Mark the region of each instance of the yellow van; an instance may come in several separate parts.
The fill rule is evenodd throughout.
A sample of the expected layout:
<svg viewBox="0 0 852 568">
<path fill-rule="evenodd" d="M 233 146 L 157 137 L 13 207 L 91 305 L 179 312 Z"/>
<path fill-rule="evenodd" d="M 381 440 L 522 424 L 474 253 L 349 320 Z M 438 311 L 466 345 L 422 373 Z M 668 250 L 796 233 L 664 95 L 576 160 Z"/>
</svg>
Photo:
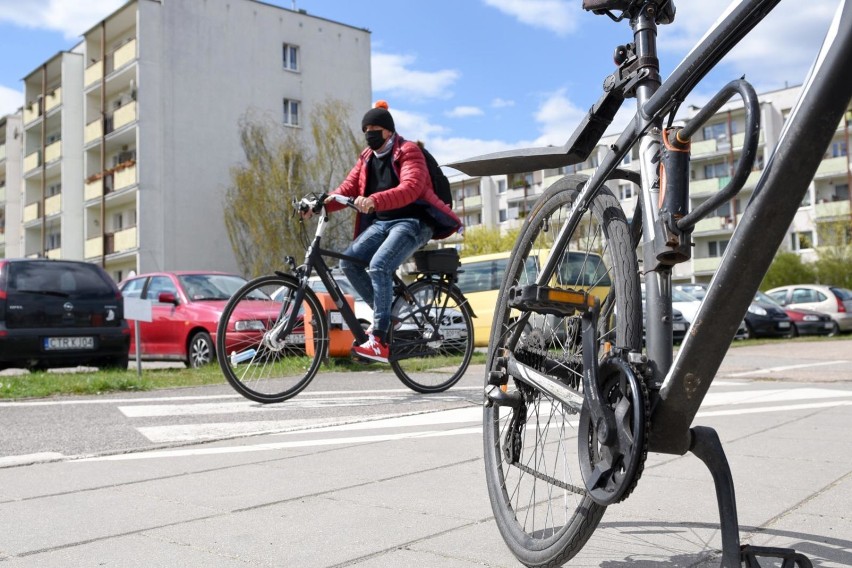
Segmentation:
<svg viewBox="0 0 852 568">
<path fill-rule="evenodd" d="M 511 252 L 504 252 L 460 258 L 462 265 L 458 275 L 458 286 L 468 300 L 474 314 L 474 344 L 480 347 L 488 345 L 494 313 L 497 303 L 499 290 L 509 266 Z M 576 289 L 585 289 L 593 285 L 589 292 L 602 300 L 610 290 L 611 281 L 601 257 L 593 253 L 572 252 L 567 253 L 559 267 L 559 271 L 552 286 Z M 546 248 L 531 256 L 527 259 L 526 271 L 528 283 L 534 281 L 549 252 Z"/>
</svg>

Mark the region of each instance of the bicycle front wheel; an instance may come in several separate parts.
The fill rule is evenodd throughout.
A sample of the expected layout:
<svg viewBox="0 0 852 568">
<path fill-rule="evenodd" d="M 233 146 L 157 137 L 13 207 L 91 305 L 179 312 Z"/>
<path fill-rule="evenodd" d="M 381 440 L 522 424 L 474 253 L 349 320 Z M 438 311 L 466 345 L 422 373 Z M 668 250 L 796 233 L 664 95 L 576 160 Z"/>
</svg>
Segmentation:
<svg viewBox="0 0 852 568">
<path fill-rule="evenodd" d="M 394 372 L 403 384 L 419 393 L 434 393 L 446 390 L 458 382 L 468 368 L 473 352 L 473 328 L 470 308 L 459 290 L 438 280 L 421 280 L 408 287 L 408 297 L 402 296 L 397 297 L 392 308 L 392 325 L 390 348 L 390 363 Z"/>
<path fill-rule="evenodd" d="M 537 282 L 543 263 L 565 223 L 571 239 L 546 286 L 578 290 L 597 296 L 601 301 L 598 336 L 602 354 L 606 344 L 638 350 L 641 338 L 641 311 L 637 259 L 631 248 L 627 221 L 617 199 L 604 186 L 585 212 L 571 210 L 586 178 L 568 175 L 551 186 L 536 202 L 519 235 L 502 286 L 492 326 L 488 371 L 496 370 L 501 349 L 508 349 L 516 360 L 556 379 L 582 397 L 583 357 L 579 315 L 565 317 L 527 312 L 509 307 L 509 288 Z M 606 509 L 588 497 L 579 466 L 578 443 L 578 413 L 519 379 L 510 379 L 504 389 L 517 402 L 516 406 L 492 404 L 484 408 L 484 449 L 488 491 L 498 528 L 511 551 L 527 566 L 558 566 L 574 556 L 591 536 Z M 521 338 L 513 346 L 512 335 Z"/>
<path fill-rule="evenodd" d="M 325 315 L 317 296 L 308 288 L 302 289 L 295 278 L 273 275 L 260 277 L 247 283 L 232 296 L 221 315 L 217 332 L 217 350 L 220 366 L 226 378 L 233 388 L 248 399 L 263 403 L 281 402 L 296 395 L 307 386 L 316 374 L 328 348 L 328 332 Z M 282 335 L 281 331 L 295 318 L 290 332 Z M 297 292 L 303 293 L 303 299 L 297 303 Z"/>
</svg>

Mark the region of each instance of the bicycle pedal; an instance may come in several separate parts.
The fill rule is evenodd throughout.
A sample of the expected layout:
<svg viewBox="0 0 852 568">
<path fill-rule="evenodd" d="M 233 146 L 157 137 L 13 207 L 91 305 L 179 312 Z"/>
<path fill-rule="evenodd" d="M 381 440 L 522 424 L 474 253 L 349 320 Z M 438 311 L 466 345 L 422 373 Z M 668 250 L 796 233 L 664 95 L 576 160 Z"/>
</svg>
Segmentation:
<svg viewBox="0 0 852 568">
<path fill-rule="evenodd" d="M 543 314 L 565 317 L 584 313 L 592 310 L 595 306 L 597 299 L 593 296 L 584 291 L 533 285 L 516 286 L 509 289 L 509 307 L 511 308 Z"/>
<path fill-rule="evenodd" d="M 806 556 L 791 549 L 755 546 L 746 544 L 741 546 L 740 556 L 741 562 L 748 568 L 759 568 L 762 566 L 759 560 L 760 558 L 781 560 L 783 568 L 812 568 L 812 563 Z M 777 565 L 777 561 L 772 564 Z"/>
</svg>

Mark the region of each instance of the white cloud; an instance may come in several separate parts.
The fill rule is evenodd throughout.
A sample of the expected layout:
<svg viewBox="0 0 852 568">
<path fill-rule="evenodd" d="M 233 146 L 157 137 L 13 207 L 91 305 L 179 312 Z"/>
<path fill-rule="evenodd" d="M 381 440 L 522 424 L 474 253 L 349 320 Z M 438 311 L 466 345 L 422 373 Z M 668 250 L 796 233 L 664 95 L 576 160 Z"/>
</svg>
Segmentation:
<svg viewBox="0 0 852 568">
<path fill-rule="evenodd" d="M 446 116 L 454 118 L 461 118 L 475 116 L 480 116 L 484 114 L 484 113 L 480 108 L 472 106 L 458 106 L 445 113 Z"/>
<path fill-rule="evenodd" d="M 576 28 L 576 18 L 579 13 L 577 2 L 568 2 L 561 0 L 483 0 L 486 5 L 493 7 L 527 25 L 552 31 L 561 36 L 567 35 Z"/>
<path fill-rule="evenodd" d="M 540 124 L 541 133 L 534 143 L 535 146 L 562 145 L 567 141 L 579 122 L 585 117 L 587 110 L 579 107 L 569 100 L 565 93 L 565 89 L 561 89 L 546 98 L 534 115 L 536 122 Z"/>
<path fill-rule="evenodd" d="M 497 97 L 492 100 L 490 104 L 492 108 L 501 108 L 512 107 L 516 104 L 514 100 L 504 99 Z"/>
<path fill-rule="evenodd" d="M 805 10 L 797 10 L 794 17 L 780 7 L 774 11 L 762 22 L 735 48 L 722 60 L 733 67 L 731 80 L 745 73 L 748 80 L 754 84 L 758 91 L 781 87 L 786 80 L 792 85 L 803 81 L 806 72 L 815 58 L 837 5 L 836 0 L 810 0 Z M 731 0 L 704 0 L 700 2 L 682 2 L 677 5 L 677 14 L 674 25 L 663 28 L 660 33 L 660 48 L 669 51 L 681 51 L 685 53 L 695 45 L 726 9 Z"/>
<path fill-rule="evenodd" d="M 124 4 L 126 0 L 76 0 L 72 2 L 65 0 L 0 0 L 0 21 L 5 21 L 21 27 L 52 30 L 61 32 L 67 40 L 76 38 Z"/>
<path fill-rule="evenodd" d="M 0 85 L 0 117 L 16 112 L 19 108 L 23 106 L 24 99 L 22 91 L 10 88 Z"/>
<path fill-rule="evenodd" d="M 459 71 L 448 69 L 431 72 L 414 70 L 409 67 L 417 60 L 414 56 L 372 52 L 372 76 L 373 88 L 375 92 L 385 92 L 409 97 L 413 99 L 438 98 L 448 98 L 452 95 L 450 88 L 460 75 Z"/>
<path fill-rule="evenodd" d="M 414 112 L 396 109 L 392 107 L 389 109 L 393 117 L 396 130 L 407 140 L 420 140 L 426 142 L 435 137 L 445 134 L 447 130 L 446 128 L 433 122 L 425 115 Z"/>
</svg>

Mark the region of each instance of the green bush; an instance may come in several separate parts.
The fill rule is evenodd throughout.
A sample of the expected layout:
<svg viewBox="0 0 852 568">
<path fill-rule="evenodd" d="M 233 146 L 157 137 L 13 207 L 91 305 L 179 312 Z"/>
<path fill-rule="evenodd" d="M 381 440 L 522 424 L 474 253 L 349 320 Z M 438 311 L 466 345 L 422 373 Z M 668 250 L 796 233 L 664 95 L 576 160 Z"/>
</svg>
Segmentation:
<svg viewBox="0 0 852 568">
<path fill-rule="evenodd" d="M 778 252 L 761 284 L 760 289 L 764 291 L 775 287 L 792 284 L 816 282 L 816 269 L 814 265 L 809 263 L 804 263 L 799 255 L 794 252 Z"/>
</svg>

